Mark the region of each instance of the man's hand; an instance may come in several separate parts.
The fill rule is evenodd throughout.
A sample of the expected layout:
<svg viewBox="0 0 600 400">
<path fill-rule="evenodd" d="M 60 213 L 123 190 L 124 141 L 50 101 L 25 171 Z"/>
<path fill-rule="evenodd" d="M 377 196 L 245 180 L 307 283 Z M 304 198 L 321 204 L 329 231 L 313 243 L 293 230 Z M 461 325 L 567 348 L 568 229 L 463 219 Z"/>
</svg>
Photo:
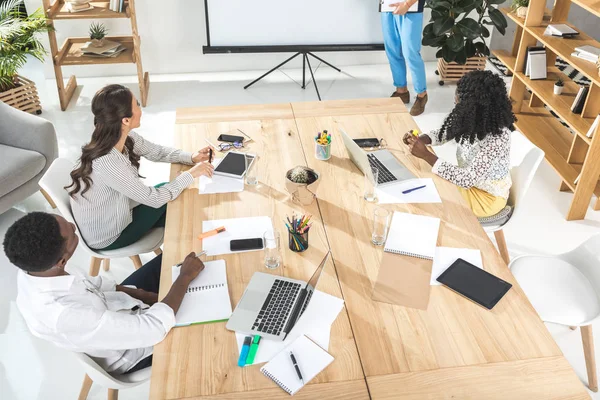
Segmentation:
<svg viewBox="0 0 600 400">
<path fill-rule="evenodd" d="M 156 293 L 146 291 L 142 289 L 131 288 L 117 284 L 116 291 L 120 291 L 125 293 L 134 298 L 141 301 L 145 304 L 151 306 L 157 302 L 158 302 L 158 294 Z"/>
<path fill-rule="evenodd" d="M 191 252 L 184 260 L 181 268 L 179 277 L 185 280 L 189 283 L 199 275 L 199 274 L 205 267 L 202 261 L 198 258 L 197 258 L 195 253 Z"/>
<path fill-rule="evenodd" d="M 390 7 L 396 7 L 395 11 L 393 11 L 394 16 L 395 15 L 405 15 L 409 10 L 410 6 L 406 0 L 405 2 L 401 2 L 390 4 Z"/>
<path fill-rule="evenodd" d="M 172 285 L 169 292 L 162 301 L 165 304 L 172 308 L 175 314 L 177 313 L 186 292 L 191 281 L 197 277 L 200 272 L 204 269 L 204 265 L 202 261 L 196 257 L 196 253 L 192 252 L 185 258 L 181 267 L 179 276 Z"/>
</svg>

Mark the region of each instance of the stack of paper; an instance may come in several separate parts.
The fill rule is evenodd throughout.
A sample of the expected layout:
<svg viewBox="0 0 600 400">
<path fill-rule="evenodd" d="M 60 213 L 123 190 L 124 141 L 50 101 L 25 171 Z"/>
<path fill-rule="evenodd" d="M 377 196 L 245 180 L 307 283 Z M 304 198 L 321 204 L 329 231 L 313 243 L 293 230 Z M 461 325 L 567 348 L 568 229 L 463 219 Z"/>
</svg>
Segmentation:
<svg viewBox="0 0 600 400">
<path fill-rule="evenodd" d="M 590 45 L 586 45 L 575 48 L 575 51 L 571 55 L 589 62 L 595 63 L 598 62 L 600 54 L 600 48 L 595 47 Z"/>
<path fill-rule="evenodd" d="M 110 58 L 116 57 L 127 49 L 122 45 L 120 43 L 108 40 L 104 40 L 103 45 L 99 47 L 93 46 L 92 42 L 88 42 L 83 46 L 81 47 L 81 51 L 84 55 L 89 56 L 95 57 Z"/>
<path fill-rule="evenodd" d="M 230 254 L 234 253 L 230 249 L 230 244 L 231 240 L 240 239 L 263 238 L 265 232 L 273 230 L 272 221 L 270 217 L 251 217 L 247 218 L 238 218 L 218 220 L 203 221 L 202 226 L 202 232 L 207 232 L 218 228 L 224 226 L 227 230 L 217 235 L 202 240 L 203 250 L 207 251 L 207 256 L 212 256 L 224 254 Z M 263 249 L 253 250 L 258 251 Z"/>
<path fill-rule="evenodd" d="M 410 179 L 391 184 L 387 184 L 381 187 L 377 187 L 376 193 L 379 204 L 404 204 L 427 203 L 441 203 L 441 199 L 432 178 L 423 178 L 421 179 Z M 425 186 L 424 188 L 411 191 L 407 193 L 402 193 L 421 186 Z"/>
<path fill-rule="evenodd" d="M 544 34 L 548 36 L 567 37 L 571 37 L 576 36 L 580 33 L 569 26 L 565 24 L 550 24 L 545 31 Z"/>
<path fill-rule="evenodd" d="M 242 192 L 244 189 L 244 178 L 236 178 L 219 175 L 214 175 L 211 177 L 201 176 L 199 179 L 199 193 L 202 194 L 230 193 L 235 192 Z M 223 158 L 213 160 L 213 164 L 215 168 L 219 165 Z"/>
</svg>

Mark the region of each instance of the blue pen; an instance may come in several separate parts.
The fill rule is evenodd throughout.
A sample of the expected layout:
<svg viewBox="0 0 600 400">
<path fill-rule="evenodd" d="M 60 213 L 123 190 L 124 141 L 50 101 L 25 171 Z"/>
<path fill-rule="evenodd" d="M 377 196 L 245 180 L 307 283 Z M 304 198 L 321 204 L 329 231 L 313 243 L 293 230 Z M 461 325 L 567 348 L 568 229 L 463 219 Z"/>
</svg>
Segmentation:
<svg viewBox="0 0 600 400">
<path fill-rule="evenodd" d="M 426 187 L 428 185 L 423 185 L 418 187 L 417 187 L 406 190 L 401 193 L 403 194 L 407 194 L 412 192 Z"/>
<path fill-rule="evenodd" d="M 247 336 L 244 340 L 243 346 L 238 360 L 238 366 L 243 368 L 246 364 L 246 360 L 250 349 L 250 345 L 252 344 L 252 338 L 251 336 Z"/>
</svg>

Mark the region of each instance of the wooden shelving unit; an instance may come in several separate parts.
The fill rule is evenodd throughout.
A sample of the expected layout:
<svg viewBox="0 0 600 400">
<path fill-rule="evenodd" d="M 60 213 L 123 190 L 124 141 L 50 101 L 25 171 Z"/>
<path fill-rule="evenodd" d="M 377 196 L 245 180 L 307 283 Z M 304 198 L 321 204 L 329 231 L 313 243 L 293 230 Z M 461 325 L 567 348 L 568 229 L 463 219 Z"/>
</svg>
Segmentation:
<svg viewBox="0 0 600 400">
<path fill-rule="evenodd" d="M 104 58 L 84 55 L 80 49 L 90 39 L 85 37 L 75 38 L 67 38 L 59 49 L 54 29 L 48 32 L 51 52 L 56 79 L 61 109 L 66 110 L 77 84 L 76 77 L 72 75 L 65 86 L 62 70 L 63 66 L 93 65 L 104 64 L 121 64 L 132 63 L 136 65 L 140 94 L 140 99 L 142 106 L 146 107 L 149 87 L 149 78 L 148 73 L 143 71 L 140 47 L 140 38 L 138 33 L 135 6 L 135 0 L 128 0 L 124 2 L 124 12 L 115 12 L 110 10 L 108 1 L 92 1 L 93 10 L 76 13 L 67 12 L 64 0 L 42 0 L 45 14 L 49 21 L 49 25 L 54 28 L 54 21 L 61 20 L 125 18 L 130 18 L 132 30 L 132 36 L 107 37 L 107 39 L 121 43 L 127 49 L 115 58 Z"/>
<path fill-rule="evenodd" d="M 546 0 L 530 0 L 526 18 L 518 18 L 509 8 L 500 10 L 518 25 L 516 31 L 511 51 L 498 50 L 492 53 L 505 64 L 513 76 L 510 92 L 510 96 L 514 103 L 513 110 L 517 117 L 516 128 L 545 152 L 546 159 L 562 179 L 560 190 L 573 192 L 573 199 L 566 217 L 567 220 L 584 219 L 592 196 L 597 198 L 593 208 L 600 211 L 600 126 L 589 139 L 587 133 L 600 111 L 600 77 L 595 64 L 570 56 L 576 47 L 587 45 L 600 47 L 600 43 L 566 21 L 571 3 L 577 4 L 600 18 L 600 0 L 555 0 L 553 10 L 545 9 Z M 579 86 L 554 66 L 558 56 L 591 80 L 590 90 L 582 114 L 574 114 L 570 110 Z M 532 80 L 524 74 L 525 60 L 528 46 L 541 45 L 546 46 L 548 75 L 545 80 Z M 548 23 L 566 23 L 581 33 L 578 37 L 568 39 L 543 35 Z M 554 95 L 553 90 L 554 82 L 560 77 L 566 83 L 562 95 Z M 544 21 L 544 14 L 551 14 L 551 22 Z M 561 124 L 549 109 L 569 126 Z M 579 177 L 578 184 L 574 181 Z"/>
</svg>

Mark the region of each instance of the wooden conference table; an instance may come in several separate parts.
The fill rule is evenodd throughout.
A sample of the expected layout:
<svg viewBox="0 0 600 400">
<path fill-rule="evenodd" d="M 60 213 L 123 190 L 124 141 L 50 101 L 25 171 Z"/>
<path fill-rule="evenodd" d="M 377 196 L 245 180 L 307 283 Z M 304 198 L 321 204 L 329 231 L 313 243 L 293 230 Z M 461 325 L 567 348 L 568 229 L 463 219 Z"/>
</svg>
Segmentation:
<svg viewBox="0 0 600 400">
<path fill-rule="evenodd" d="M 257 165 L 260 184 L 238 193 L 199 196 L 196 187 L 187 190 L 168 206 L 160 297 L 164 297 L 171 284 L 171 266 L 180 261 L 191 251 L 201 250 L 201 244 L 196 238 L 201 232 L 203 220 L 257 216 L 271 216 L 275 227 L 282 235 L 283 266 L 271 273 L 307 280 L 330 247 L 333 252 L 317 289 L 345 299 L 345 307 L 333 325 L 329 350 L 336 360 L 294 397 L 302 399 L 586 399 L 587 392 L 512 276 L 491 242 L 453 185 L 432 175 L 427 165 L 409 154 L 401 139 L 406 130 L 418 127 L 397 98 L 182 109 L 177 111 L 175 145 L 190 151 L 205 147 L 204 137 L 215 140 L 219 134 L 241 129 L 254 139 L 248 148 L 261 156 Z M 372 214 L 376 206 L 362 200 L 363 176 L 347 157 L 339 132 L 340 127 L 354 137 L 384 137 L 398 159 L 420 176 L 433 177 L 444 203 L 415 205 L 384 205 L 388 209 L 434 216 L 442 218 L 438 246 L 480 248 L 486 270 L 512 283 L 514 287 L 492 311 L 488 311 L 440 286 L 432 287 L 428 309 L 424 311 L 373 301 L 371 295 L 383 249 L 370 244 Z M 259 366 L 237 368 L 238 352 L 234 334 L 225 329 L 225 323 L 174 328 L 164 341 L 155 347 L 151 385 L 151 399 L 205 398 L 218 399 L 259 399 L 288 398 L 287 394 L 260 373 Z M 225 259 L 232 305 L 237 304 L 254 271 L 268 272 L 263 266 L 261 251 L 217 257 Z M 318 200 L 308 207 L 293 203 L 285 189 L 284 172 L 297 165 L 307 165 L 319 171 L 322 180 L 317 192 Z M 283 219 L 292 212 L 313 214 L 314 224 L 310 232 L 310 249 L 298 255 L 287 249 L 287 239 Z M 315 160 L 313 136 L 324 128 L 332 134 L 332 158 L 326 162 Z M 173 165 L 171 172 L 173 178 L 185 166 Z"/>
</svg>

